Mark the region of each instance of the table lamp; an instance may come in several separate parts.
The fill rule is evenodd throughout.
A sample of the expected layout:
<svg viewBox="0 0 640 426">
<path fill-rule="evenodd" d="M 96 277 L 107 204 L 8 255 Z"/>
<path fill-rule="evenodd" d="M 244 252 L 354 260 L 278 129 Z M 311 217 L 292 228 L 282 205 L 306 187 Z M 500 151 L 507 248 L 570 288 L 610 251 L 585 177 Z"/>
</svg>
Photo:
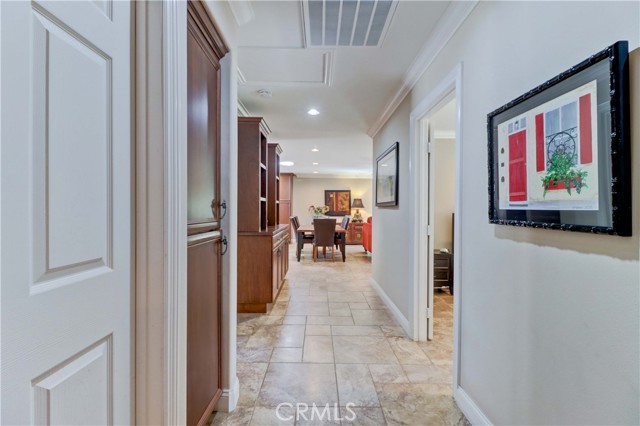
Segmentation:
<svg viewBox="0 0 640 426">
<path fill-rule="evenodd" d="M 364 206 L 361 198 L 354 198 L 351 207 L 352 209 L 356 208 L 356 213 L 353 215 L 352 220 L 354 223 L 358 223 L 363 222 L 363 219 L 359 211 L 359 208 L 364 208 Z"/>
</svg>

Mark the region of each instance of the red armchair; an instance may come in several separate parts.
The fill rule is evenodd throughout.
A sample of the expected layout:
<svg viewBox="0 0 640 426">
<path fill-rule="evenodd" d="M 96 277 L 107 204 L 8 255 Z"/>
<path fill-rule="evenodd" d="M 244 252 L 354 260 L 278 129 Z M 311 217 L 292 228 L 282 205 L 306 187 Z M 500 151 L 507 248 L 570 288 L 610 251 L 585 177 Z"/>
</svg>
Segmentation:
<svg viewBox="0 0 640 426">
<path fill-rule="evenodd" d="M 367 222 L 363 224 L 362 230 L 363 236 L 363 245 L 365 252 L 372 252 L 372 217 L 367 218 Z"/>
</svg>

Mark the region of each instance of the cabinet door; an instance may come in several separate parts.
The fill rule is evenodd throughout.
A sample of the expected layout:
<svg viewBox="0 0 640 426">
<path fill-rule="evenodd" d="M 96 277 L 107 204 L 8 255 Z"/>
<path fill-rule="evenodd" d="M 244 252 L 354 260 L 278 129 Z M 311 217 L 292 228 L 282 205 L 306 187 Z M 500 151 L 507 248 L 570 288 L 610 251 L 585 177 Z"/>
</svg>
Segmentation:
<svg viewBox="0 0 640 426">
<path fill-rule="evenodd" d="M 220 336 L 220 299 L 221 263 L 220 259 L 221 235 L 218 231 L 190 236 L 187 251 L 187 344 L 187 425 L 198 425 L 206 423 L 215 403 L 221 394 L 220 359 L 221 355 Z"/>
<path fill-rule="evenodd" d="M 277 248 L 273 250 L 272 257 L 272 293 L 271 297 L 272 301 L 276 297 L 278 290 L 278 273 L 279 267 L 278 269 L 279 259 L 279 249 Z"/>
</svg>

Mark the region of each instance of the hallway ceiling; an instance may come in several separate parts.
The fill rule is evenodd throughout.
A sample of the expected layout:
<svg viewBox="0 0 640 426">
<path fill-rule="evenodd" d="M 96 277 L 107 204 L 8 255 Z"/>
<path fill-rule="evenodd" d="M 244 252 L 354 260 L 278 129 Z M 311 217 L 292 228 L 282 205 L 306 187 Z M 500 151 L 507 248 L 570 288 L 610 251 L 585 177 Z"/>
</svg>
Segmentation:
<svg viewBox="0 0 640 426">
<path fill-rule="evenodd" d="M 306 48 L 305 13 L 321 4 L 328 10 L 337 10 L 330 5 L 331 1 L 250 1 L 255 16 L 252 20 L 240 27 L 238 35 L 239 100 L 251 116 L 264 116 L 272 132 L 270 140 L 281 144 L 284 150 L 283 159 L 293 161 L 296 165 L 281 170 L 312 177 L 329 176 L 362 177 L 372 175 L 372 153 L 371 138 L 366 134 L 383 113 L 385 108 L 402 85 L 405 76 L 419 52 L 428 40 L 434 27 L 450 2 L 430 1 L 401 1 L 391 4 L 388 21 L 378 47 L 346 46 L 325 46 L 334 39 L 326 36 L 326 24 L 324 46 Z M 318 116 L 306 114 L 311 107 L 321 112 Z M 257 92 L 264 89 L 271 93 L 271 97 L 263 97 Z M 348 27 L 340 15 L 338 28 Z M 389 2 L 379 0 L 380 6 L 386 8 Z M 315 146 L 320 152 L 311 152 Z"/>
</svg>

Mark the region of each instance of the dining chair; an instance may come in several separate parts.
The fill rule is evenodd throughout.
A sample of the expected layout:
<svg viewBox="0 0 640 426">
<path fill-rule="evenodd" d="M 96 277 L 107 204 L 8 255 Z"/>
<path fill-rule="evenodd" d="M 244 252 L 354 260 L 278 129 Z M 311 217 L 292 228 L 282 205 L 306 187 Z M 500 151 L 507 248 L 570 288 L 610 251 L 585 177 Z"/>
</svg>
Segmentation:
<svg viewBox="0 0 640 426">
<path fill-rule="evenodd" d="M 336 248 L 339 248 L 343 238 L 346 238 L 346 232 L 344 233 L 335 233 L 335 244 Z M 350 216 L 344 216 L 341 223 L 341 227 L 347 231 L 351 218 Z"/>
<path fill-rule="evenodd" d="M 314 263 L 317 260 L 319 247 L 323 247 L 326 256 L 326 249 L 328 246 L 331 250 L 331 258 L 334 262 L 334 255 L 335 251 L 334 247 L 335 235 L 336 219 L 315 219 L 313 223 L 314 229 L 313 254 Z"/>
<path fill-rule="evenodd" d="M 296 216 L 290 216 L 290 221 L 293 227 L 296 234 L 296 242 L 298 238 L 299 238 L 297 233 L 299 226 L 300 228 L 300 223 L 298 217 Z M 304 247 L 305 242 L 309 243 L 313 243 L 313 235 L 305 233 L 303 233 L 301 243 L 301 247 Z"/>
</svg>

